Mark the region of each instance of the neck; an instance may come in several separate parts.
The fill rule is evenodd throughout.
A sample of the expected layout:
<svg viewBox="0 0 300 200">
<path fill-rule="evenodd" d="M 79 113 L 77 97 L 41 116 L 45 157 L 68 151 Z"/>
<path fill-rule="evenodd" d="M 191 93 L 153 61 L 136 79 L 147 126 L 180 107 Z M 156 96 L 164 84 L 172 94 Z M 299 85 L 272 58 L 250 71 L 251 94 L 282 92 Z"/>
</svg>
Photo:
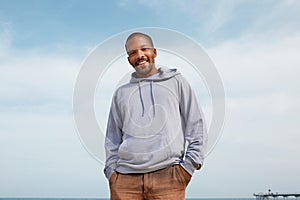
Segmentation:
<svg viewBox="0 0 300 200">
<path fill-rule="evenodd" d="M 143 74 L 135 73 L 137 78 L 147 78 L 155 74 L 159 73 L 159 71 L 154 65 L 152 69 L 149 73 L 145 74 Z"/>
</svg>

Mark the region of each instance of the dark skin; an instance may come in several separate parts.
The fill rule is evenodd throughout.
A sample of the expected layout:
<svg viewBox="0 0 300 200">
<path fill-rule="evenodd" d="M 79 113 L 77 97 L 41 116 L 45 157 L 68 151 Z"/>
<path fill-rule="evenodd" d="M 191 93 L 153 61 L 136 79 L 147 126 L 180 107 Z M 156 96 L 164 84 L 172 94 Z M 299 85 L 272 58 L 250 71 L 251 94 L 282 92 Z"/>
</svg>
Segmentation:
<svg viewBox="0 0 300 200">
<path fill-rule="evenodd" d="M 133 68 L 134 68 L 136 72 L 136 76 L 139 78 L 146 78 L 155 74 L 159 72 L 155 65 L 155 59 L 157 55 L 157 52 L 147 37 L 141 36 L 138 35 L 128 40 L 126 44 L 126 48 L 128 56 L 128 61 Z"/>
</svg>

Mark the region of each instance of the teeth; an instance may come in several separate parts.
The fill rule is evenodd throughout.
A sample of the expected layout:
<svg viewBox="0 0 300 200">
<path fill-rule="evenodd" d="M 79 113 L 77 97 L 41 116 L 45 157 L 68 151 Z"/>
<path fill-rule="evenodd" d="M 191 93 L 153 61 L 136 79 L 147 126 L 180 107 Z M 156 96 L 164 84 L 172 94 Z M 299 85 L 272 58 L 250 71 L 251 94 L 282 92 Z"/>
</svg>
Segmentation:
<svg viewBox="0 0 300 200">
<path fill-rule="evenodd" d="M 142 62 L 138 62 L 138 66 L 139 65 L 146 63 L 146 61 L 140 61 Z"/>
</svg>

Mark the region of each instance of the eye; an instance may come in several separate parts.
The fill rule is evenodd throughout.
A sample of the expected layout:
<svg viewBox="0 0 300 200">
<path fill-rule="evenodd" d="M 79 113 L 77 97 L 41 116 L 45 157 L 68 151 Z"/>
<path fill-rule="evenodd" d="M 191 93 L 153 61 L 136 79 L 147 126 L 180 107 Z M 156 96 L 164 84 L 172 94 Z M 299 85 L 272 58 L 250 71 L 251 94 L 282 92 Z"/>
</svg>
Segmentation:
<svg viewBox="0 0 300 200">
<path fill-rule="evenodd" d="M 136 54 L 136 51 L 131 51 L 127 54 L 130 56 L 132 56 Z"/>
</svg>

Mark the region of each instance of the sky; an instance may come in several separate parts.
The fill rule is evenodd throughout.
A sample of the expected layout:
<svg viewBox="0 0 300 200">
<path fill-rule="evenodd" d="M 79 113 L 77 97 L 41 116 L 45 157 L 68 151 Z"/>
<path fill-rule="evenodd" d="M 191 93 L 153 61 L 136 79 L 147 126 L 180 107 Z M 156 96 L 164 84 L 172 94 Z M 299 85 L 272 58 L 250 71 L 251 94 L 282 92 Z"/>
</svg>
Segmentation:
<svg viewBox="0 0 300 200">
<path fill-rule="evenodd" d="M 298 128 L 300 107 L 300 90 L 298 86 L 300 73 L 300 2 L 296 0 L 235 1 L 231 0 L 195 1 L 168 0 L 164 1 L 124 0 L 106 1 L 46 0 L 40 1 L 0 0 L 0 184 L 0 197 L 109 197 L 108 183 L 103 174 L 104 166 L 92 157 L 83 146 L 77 133 L 72 104 L 74 86 L 83 62 L 97 46 L 113 36 L 125 31 L 146 27 L 158 27 L 177 31 L 189 37 L 202 46 L 213 61 L 223 81 L 226 98 L 226 118 L 222 133 L 215 147 L 206 158 L 203 168 L 195 173 L 187 189 L 187 197 L 209 198 L 218 197 L 252 197 L 253 193 L 264 192 L 271 188 L 273 192 L 299 193 L 300 137 Z M 106 111 L 101 113 L 102 118 L 108 115 Z"/>
</svg>

